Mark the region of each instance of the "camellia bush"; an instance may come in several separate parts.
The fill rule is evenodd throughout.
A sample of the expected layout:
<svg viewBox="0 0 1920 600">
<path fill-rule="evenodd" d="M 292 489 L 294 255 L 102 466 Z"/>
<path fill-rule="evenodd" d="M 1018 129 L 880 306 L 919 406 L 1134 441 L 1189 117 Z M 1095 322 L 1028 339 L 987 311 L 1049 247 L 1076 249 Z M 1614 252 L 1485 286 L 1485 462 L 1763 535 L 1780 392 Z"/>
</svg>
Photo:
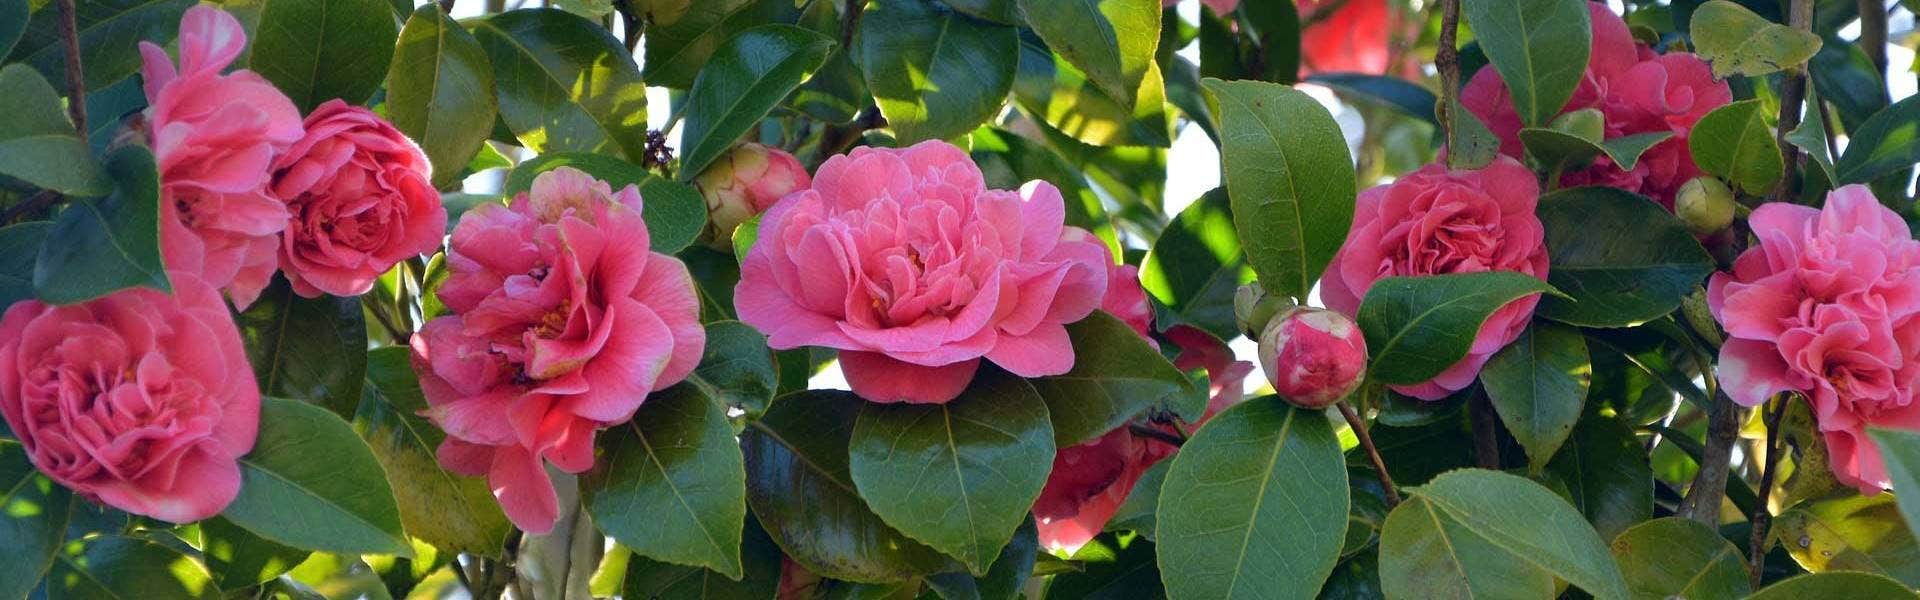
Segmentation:
<svg viewBox="0 0 1920 600">
<path fill-rule="evenodd" d="M 1914 185 L 1920 149 L 1913 0 L 438 0 L 0 0 L 0 600 L 82 598 L 1268 599 L 1289 598 L 1915 598 L 1920 578 L 1920 267 Z"/>
</svg>

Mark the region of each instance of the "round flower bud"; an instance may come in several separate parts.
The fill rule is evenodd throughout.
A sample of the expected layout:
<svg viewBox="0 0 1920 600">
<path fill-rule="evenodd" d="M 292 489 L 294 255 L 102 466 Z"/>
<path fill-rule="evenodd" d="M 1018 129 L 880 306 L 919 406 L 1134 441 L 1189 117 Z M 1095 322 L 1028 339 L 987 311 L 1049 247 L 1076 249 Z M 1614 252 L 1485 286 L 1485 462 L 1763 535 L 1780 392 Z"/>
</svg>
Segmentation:
<svg viewBox="0 0 1920 600">
<path fill-rule="evenodd" d="M 1587 108 L 1566 113 L 1556 118 L 1550 123 L 1550 127 L 1555 130 L 1573 135 L 1594 143 L 1598 143 L 1604 138 L 1605 128 L 1605 117 L 1600 110 L 1593 108 Z"/>
<path fill-rule="evenodd" d="M 718 158 L 696 178 L 696 183 L 705 199 L 710 216 L 708 228 L 700 238 L 714 249 L 726 252 L 732 251 L 731 239 L 735 230 L 741 223 L 763 212 L 789 193 L 811 187 L 811 178 L 797 159 L 784 151 L 754 143 L 743 143 Z"/>
<path fill-rule="evenodd" d="M 1275 391 L 1289 403 L 1306 409 L 1320 409 L 1337 402 L 1353 392 L 1362 383 L 1367 357 L 1366 343 L 1360 330 L 1353 321 L 1341 313 L 1312 307 L 1299 307 L 1278 315 L 1268 323 L 1258 341 L 1258 359 Z"/>
<path fill-rule="evenodd" d="M 1708 235 L 1724 229 L 1730 225 L 1734 217 L 1735 205 L 1733 194 L 1729 187 L 1714 177 L 1702 176 L 1687 181 L 1678 191 L 1674 208 L 1675 212 L 1691 231 L 1698 235 Z"/>
<path fill-rule="evenodd" d="M 1250 337 L 1257 337 L 1264 329 L 1266 324 L 1281 310 L 1293 306 L 1289 298 L 1270 294 L 1257 283 L 1250 283 L 1239 287 L 1236 291 L 1234 302 L 1234 313 L 1240 329 Z"/>
</svg>

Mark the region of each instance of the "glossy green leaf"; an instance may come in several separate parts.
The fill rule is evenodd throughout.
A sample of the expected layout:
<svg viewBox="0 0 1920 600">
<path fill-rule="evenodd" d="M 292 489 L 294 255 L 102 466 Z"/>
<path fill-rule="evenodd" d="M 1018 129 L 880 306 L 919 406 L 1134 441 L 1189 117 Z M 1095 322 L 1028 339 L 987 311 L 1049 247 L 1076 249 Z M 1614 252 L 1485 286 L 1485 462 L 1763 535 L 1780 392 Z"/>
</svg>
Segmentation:
<svg viewBox="0 0 1920 600">
<path fill-rule="evenodd" d="M 41 221 L 33 221 L 0 227 L 0 306 L 10 306 L 16 302 L 33 298 L 32 277 L 37 254 L 52 223 Z"/>
<path fill-rule="evenodd" d="M 1018 4 L 1034 31 L 1065 60 L 1084 73 L 1087 79 L 1123 107 L 1132 107 L 1142 82 L 1154 68 L 1155 50 L 1160 37 L 1161 8 L 1156 0 L 1085 0 L 1081 1 L 1019 0 Z"/>
<path fill-rule="evenodd" d="M 440 11 L 436 3 L 427 3 L 414 11 L 399 35 L 387 77 L 386 111 L 394 126 L 419 144 L 434 167 L 433 185 L 444 189 L 460 181 L 464 168 L 481 149 L 498 114 L 492 67 L 486 54 L 472 34 Z"/>
<path fill-rule="evenodd" d="M 1462 13 L 1481 47 L 1506 84 L 1514 108 L 1525 125 L 1543 126 L 1561 111 L 1582 79 L 1588 62 L 1591 33 L 1590 15 L 1585 0 L 1463 0 Z"/>
<path fill-rule="evenodd" d="M 1829 151 L 1830 136 L 1834 133 L 1827 130 L 1825 118 L 1804 119 L 1799 126 L 1784 136 L 1785 140 L 1797 147 L 1811 160 L 1819 173 L 1808 172 L 1808 176 L 1818 175 L 1830 182 L 1837 180 L 1835 162 L 1838 157 L 1830 156 Z M 1816 91 L 1809 90 L 1810 102 L 1823 102 Z"/>
<path fill-rule="evenodd" d="M 1518 134 L 1528 152 L 1543 164 L 1560 166 L 1564 169 L 1580 168 L 1595 158 L 1605 155 L 1621 170 L 1628 171 L 1633 169 L 1642 155 L 1650 148 L 1672 137 L 1672 132 L 1650 132 L 1619 137 L 1596 143 L 1566 132 L 1548 128 L 1524 128 Z"/>
<path fill-rule="evenodd" d="M 658 21 L 647 29 L 644 41 L 645 69 L 641 74 L 649 85 L 686 89 L 693 85 L 699 71 L 716 49 L 739 32 L 751 27 L 772 22 L 795 6 L 793 0 L 695 0 L 687 3 L 673 21 Z"/>
<path fill-rule="evenodd" d="M 1221 119 L 1223 163 L 1236 227 L 1252 267 L 1264 287 L 1276 294 L 1304 299 L 1345 238 L 1352 221 L 1356 182 L 1344 136 L 1324 107 L 1305 94 L 1284 85 L 1250 81 L 1223 81 L 1210 79 L 1203 82 Z"/>
<path fill-rule="evenodd" d="M 1110 531 L 1130 530 L 1138 532 L 1151 540 L 1156 534 L 1157 512 L 1159 497 L 1172 461 L 1162 460 L 1147 469 L 1139 478 L 1120 506 L 1109 520 L 1106 529 Z"/>
<path fill-rule="evenodd" d="M 308 299 L 296 295 L 282 277 L 275 280 L 252 305 L 235 317 L 262 395 L 303 400 L 325 408 L 344 418 L 351 418 L 361 399 L 367 362 L 367 329 L 359 299 L 327 296 Z"/>
<path fill-rule="evenodd" d="M 1487 395 L 1507 429 L 1527 452 L 1531 470 L 1537 473 L 1560 448 L 1579 420 L 1590 383 L 1592 368 L 1584 338 L 1576 329 L 1544 322 L 1535 322 L 1510 344 L 1493 355 L 1482 369 L 1481 380 Z"/>
<path fill-rule="evenodd" d="M 1151 63 L 1137 90 L 1118 100 L 1088 79 L 1087 75 L 1032 37 L 1022 36 L 1019 63 L 1014 89 L 1017 100 L 1028 113 L 1081 142 L 1098 146 L 1169 146 L 1172 140 L 1171 125 L 1166 108 L 1166 88 L 1157 63 Z"/>
<path fill-rule="evenodd" d="M 1572 436 L 1547 465 L 1547 472 L 1564 485 L 1570 500 L 1604 538 L 1611 538 L 1636 523 L 1652 518 L 1654 511 L 1654 476 L 1644 444 L 1624 420 L 1589 412 L 1574 429 Z"/>
<path fill-rule="evenodd" d="M 252 451 L 239 459 L 243 485 L 238 496 L 221 515 L 262 537 L 288 546 L 339 553 L 412 555 L 392 491 L 374 454 L 344 420 L 318 407 L 297 401 L 268 398 L 262 400 L 259 436 Z"/>
<path fill-rule="evenodd" d="M 1869 182 L 1887 175 L 1909 169 L 1920 162 L 1920 101 L 1908 98 L 1876 113 L 1853 132 L 1844 152 L 1834 166 L 1838 184 Z"/>
<path fill-rule="evenodd" d="M 783 566 L 781 550 L 753 520 L 748 519 L 744 528 L 740 549 L 744 576 L 737 581 L 708 569 L 662 562 L 636 555 L 629 558 L 622 586 L 625 598 L 642 598 L 662 600 L 774 600 L 782 582 Z"/>
<path fill-rule="evenodd" d="M 1751 592 L 1745 561 L 1745 553 L 1710 528 L 1695 521 L 1677 517 L 1669 517 L 1641 523 L 1626 530 L 1612 541 L 1611 550 L 1623 573 L 1633 599 L 1658 600 L 1677 597 L 1699 600 L 1733 600 L 1747 596 Z"/>
<path fill-rule="evenodd" d="M 1157 566 L 1155 546 L 1140 537 L 1125 538 L 1111 534 L 1097 537 L 1074 553 L 1068 571 L 1052 576 L 1044 597 L 1050 600 L 1092 600 L 1120 599 L 1159 600 L 1169 597 L 1161 582 L 1161 573 Z"/>
<path fill-rule="evenodd" d="M 809 390 L 778 398 L 762 418 L 751 423 L 740 438 L 747 475 L 748 504 L 760 523 L 790 558 L 810 571 L 834 579 L 880 583 L 960 569 L 958 563 L 894 530 L 871 511 L 856 489 L 849 471 L 849 444 L 856 417 L 865 403 L 849 392 Z"/>
<path fill-rule="evenodd" d="M 169 47 L 177 34 L 181 17 L 188 8 L 196 4 L 196 0 L 76 0 L 76 23 L 85 85 L 90 90 L 102 89 L 138 71 L 141 65 L 137 42 L 146 41 Z M 24 33 L 5 62 L 25 62 L 53 81 L 66 82 L 66 59 L 58 10 L 41 9 L 35 12 Z"/>
<path fill-rule="evenodd" d="M 36 471 L 23 446 L 17 442 L 0 440 L 0 546 L 8 549 L 9 559 L 0 562 L 0 598 L 24 598 L 30 593 L 46 572 L 61 547 L 68 524 L 72 494 Z"/>
<path fill-rule="evenodd" d="M 1185 376 L 1126 324 L 1108 313 L 1097 311 L 1087 318 L 1067 326 L 1075 357 L 1073 368 L 1065 374 L 1030 380 L 1051 414 L 1053 439 L 1056 446 L 1063 448 L 1092 440 L 1127 422 L 1161 398 L 1184 391 L 1188 387 Z"/>
<path fill-rule="evenodd" d="M 739 408 L 749 415 L 757 416 L 765 411 L 778 386 L 778 372 L 764 335 L 740 321 L 724 320 L 707 323 L 707 342 L 701 360 L 689 382 L 700 388 L 709 397 L 727 407 Z"/>
<path fill-rule="evenodd" d="M 717 49 L 702 67 L 688 94 L 679 174 L 682 181 L 690 181 L 727 150 L 825 62 L 836 43 L 825 35 L 795 26 L 772 24 L 743 30 Z"/>
<path fill-rule="evenodd" d="M 1767 123 L 1760 99 L 1735 102 L 1716 108 L 1700 119 L 1691 131 L 1688 142 L 1692 158 L 1702 170 L 1750 193 L 1763 194 L 1771 192 L 1779 179 L 1784 166 L 1772 129 Z"/>
<path fill-rule="evenodd" d="M 14 46 L 26 31 L 29 21 L 32 8 L 32 0 L 0 0 L 0 58 L 10 54 Z"/>
<path fill-rule="evenodd" d="M 437 461 L 437 451 L 446 435 L 423 415 L 428 408 L 405 347 L 387 347 L 369 351 L 366 378 L 367 387 L 353 417 L 353 428 L 365 440 L 392 485 L 402 524 L 408 534 L 447 552 L 499 556 L 511 527 L 484 478 L 462 476 L 448 471 Z"/>
<path fill-rule="evenodd" d="M 1223 339 L 1231 339 L 1241 334 L 1233 306 L 1233 299 L 1239 286 L 1253 281 L 1253 272 L 1240 253 L 1241 247 L 1226 188 L 1215 188 L 1184 209 L 1154 242 L 1140 269 L 1141 286 L 1167 309 L 1156 315 L 1156 322 L 1164 326 L 1176 323 L 1189 323 Z"/>
<path fill-rule="evenodd" d="M 552 153 L 542 155 L 521 163 L 510 172 L 502 190 L 502 194 L 513 195 L 528 190 L 537 174 L 563 166 L 578 169 L 608 183 L 615 191 L 629 184 L 638 185 L 643 201 L 643 218 L 647 224 L 652 250 L 667 254 L 677 253 L 692 243 L 707 224 L 706 202 L 694 187 L 656 176 L 637 165 L 618 158 L 601 154 L 575 153 Z"/>
<path fill-rule="evenodd" d="M 1537 213 L 1545 230 L 1547 253 L 1551 261 L 1548 281 L 1567 297 L 1545 297 L 1540 304 L 1539 315 L 1569 324 L 1592 327 L 1624 327 L 1669 315 L 1715 269 L 1713 260 L 1687 228 L 1668 211 L 1645 197 L 1610 187 L 1580 187 L 1553 192 L 1540 199 Z M 1594 227 L 1593 223 L 1632 223 L 1633 227 Z"/>
<path fill-rule="evenodd" d="M 1871 60 L 1857 44 L 1849 44 L 1832 37 L 1809 62 L 1807 70 L 1816 95 L 1831 103 L 1840 129 L 1853 132 L 1874 114 L 1887 107 L 1892 102 L 1883 75 L 1873 64 Z"/>
<path fill-rule="evenodd" d="M 1920 529 L 1920 495 L 1920 433 L 1894 429 L 1872 428 L 1867 432 L 1879 450 L 1893 488 L 1900 512 L 1911 532 Z"/>
<path fill-rule="evenodd" d="M 1388 598 L 1443 597 L 1535 598 L 1554 596 L 1556 576 L 1603 600 L 1628 598 L 1628 588 L 1605 543 L 1576 511 L 1546 488 L 1518 476 L 1476 469 L 1464 469 L 1443 474 L 1427 484 L 1411 490 L 1413 496 L 1394 509 L 1387 518 L 1380 540 L 1380 578 Z"/>
<path fill-rule="evenodd" d="M 93 299 L 121 289 L 137 286 L 172 291 L 160 250 L 160 180 L 153 154 L 143 146 L 124 146 L 106 160 L 107 174 L 114 183 L 114 192 L 107 197 L 82 199 L 69 203 L 46 234 L 46 241 L 41 247 L 33 270 L 34 292 L 39 299 L 54 304 L 67 304 Z"/>
<path fill-rule="evenodd" d="M 1367 292 L 1358 311 L 1357 321 L 1364 332 L 1371 357 L 1371 379 L 1382 383 L 1409 385 L 1426 381 L 1467 355 L 1479 327 L 1492 313 L 1508 303 L 1531 294 L 1550 292 L 1554 289 L 1545 282 L 1525 274 L 1503 271 L 1414 277 L 1388 277 L 1377 280 Z"/>
<path fill-rule="evenodd" d="M 523 145 L 538 152 L 606 152 L 637 160 L 644 155 L 647 133 L 645 88 L 638 68 L 619 41 L 598 24 L 558 9 L 525 9 L 496 14 L 474 24 L 473 33 L 492 64 L 501 117 Z"/>
<path fill-rule="evenodd" d="M 78 196 L 101 196 L 113 191 L 115 181 L 93 158 L 86 140 L 77 134 L 66 112 L 61 95 L 50 83 L 29 67 L 15 64 L 0 70 L 0 174 L 20 179 L 36 186 Z"/>
<path fill-rule="evenodd" d="M 927 585 L 944 600 L 1021 600 L 1021 590 L 1031 575 L 1040 549 L 1035 522 L 1029 518 L 1016 531 L 1011 541 L 1004 547 L 989 572 L 979 578 L 965 572 L 942 573 L 925 578 Z"/>
<path fill-rule="evenodd" d="M 305 113 L 326 101 L 338 98 L 350 104 L 363 104 L 379 88 L 393 57 L 398 32 L 389 6 L 382 0 L 265 0 L 251 43 L 249 67 L 275 85 Z"/>
<path fill-rule="evenodd" d="M 1723 79 L 1733 75 L 1762 76 L 1801 64 L 1811 58 L 1820 48 L 1823 41 L 1816 35 L 1772 22 L 1735 2 L 1724 0 L 1708 0 L 1695 9 L 1689 26 L 1696 52 L 1710 63 L 1714 76 Z"/>
<path fill-rule="evenodd" d="M 1445 116 L 1452 125 L 1444 131 L 1449 137 L 1447 145 L 1449 149 L 1446 159 L 1449 167 L 1455 169 L 1477 169 L 1485 167 L 1500 155 L 1501 140 L 1493 134 L 1483 122 L 1460 104 L 1457 99 L 1453 99 L 1451 109 L 1447 111 Z"/>
<path fill-rule="evenodd" d="M 116 535 L 104 535 L 78 543 L 60 555 L 47 576 L 46 597 L 50 600 L 115 600 L 137 597 L 144 600 L 217 599 L 222 596 L 206 566 L 194 557 L 156 541 Z"/>
<path fill-rule="evenodd" d="M 197 543 L 215 584 L 224 589 L 242 589 L 272 580 L 287 572 L 306 560 L 312 551 L 291 548 L 262 538 L 219 516 L 199 522 Z"/>
<path fill-rule="evenodd" d="M 1913 532 L 1907 527 L 1894 499 L 1885 493 L 1869 497 L 1853 495 L 1807 500 L 1775 516 L 1769 535 L 1780 542 L 1799 565 L 1810 572 L 1847 571 L 1863 571 L 1884 574 L 1911 586 L 1920 585 L 1920 550 Z"/>
<path fill-rule="evenodd" d="M 723 409 L 696 386 L 680 385 L 648 396 L 630 422 L 607 431 L 600 442 L 604 452 L 595 471 L 581 482 L 587 509 L 600 529 L 638 554 L 657 560 L 707 568 L 737 580 L 742 577 L 741 533 L 746 510 L 742 457 Z"/>
<path fill-rule="evenodd" d="M 1292 408 L 1271 395 L 1246 401 L 1218 414 L 1188 440 L 1172 460 L 1159 499 L 1156 521 L 1157 555 L 1169 598 L 1312 598 L 1333 569 L 1343 542 L 1349 499 L 1347 478 L 1338 442 L 1326 417 L 1319 412 Z"/>
<path fill-rule="evenodd" d="M 1792 600 L 1838 598 L 1910 599 L 1915 594 L 1902 583 L 1881 575 L 1857 572 L 1831 572 L 1795 576 L 1761 590 L 1747 600 Z"/>
<path fill-rule="evenodd" d="M 1435 110 L 1438 100 L 1432 91 L 1418 84 L 1399 77 L 1361 73 L 1317 73 L 1307 77 L 1306 81 L 1326 86 L 1346 95 L 1365 99 L 1394 108 L 1409 116 L 1438 126 Z"/>
<path fill-rule="evenodd" d="M 979 18 L 1006 24 L 1016 25 L 1020 24 L 1022 16 L 1017 0 L 950 0 L 945 3 L 954 9 Z"/>
<path fill-rule="evenodd" d="M 948 139 L 967 133 L 996 114 L 1011 90 L 1017 62 L 1018 42 L 1016 29 L 943 10 L 927 0 L 882 0 L 867 10 L 860 21 L 859 58 L 868 87 L 901 146 L 929 139 Z"/>
<path fill-rule="evenodd" d="M 1054 433 L 1046 405 L 1025 380 L 998 371 L 980 375 L 959 397 L 947 403 L 927 405 L 866 403 L 862 408 L 851 436 L 849 466 L 853 481 L 875 514 L 903 533 L 958 559 L 971 573 L 984 576 L 1045 485 L 1055 453 Z"/>
</svg>

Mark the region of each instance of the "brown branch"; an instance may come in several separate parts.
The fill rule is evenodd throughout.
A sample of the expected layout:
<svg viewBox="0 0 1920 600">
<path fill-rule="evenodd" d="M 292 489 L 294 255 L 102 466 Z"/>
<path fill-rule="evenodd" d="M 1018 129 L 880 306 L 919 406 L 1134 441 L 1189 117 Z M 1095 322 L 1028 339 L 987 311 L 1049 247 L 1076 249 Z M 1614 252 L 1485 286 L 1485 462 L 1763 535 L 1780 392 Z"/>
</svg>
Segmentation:
<svg viewBox="0 0 1920 600">
<path fill-rule="evenodd" d="M 1678 515 L 1712 527 L 1718 527 L 1721 504 L 1724 497 L 1729 473 L 1732 447 L 1738 436 L 1739 424 L 1737 410 L 1730 398 L 1723 391 L 1715 394 L 1709 409 L 1707 435 L 1699 461 L 1699 469 L 1676 511 Z"/>
<path fill-rule="evenodd" d="M 1857 43 L 1874 66 L 1875 74 L 1884 79 L 1887 75 L 1888 62 L 1887 53 L 1888 27 L 1888 12 L 1883 0 L 1858 0 L 1858 8 L 1861 30 Z"/>
<path fill-rule="evenodd" d="M 641 35 L 644 29 L 644 23 L 640 15 L 635 9 L 633 0 L 616 0 L 615 6 L 622 20 L 623 26 L 623 43 L 628 52 L 632 53 L 637 47 L 641 39 Z"/>
<path fill-rule="evenodd" d="M 1401 502 L 1401 498 L 1387 470 L 1383 460 L 1364 423 L 1348 402 L 1342 401 L 1337 404 L 1350 429 L 1354 432 L 1360 446 L 1368 457 L 1377 474 L 1385 493 L 1388 509 L 1392 508 Z"/>
<path fill-rule="evenodd" d="M 1784 159 L 1784 170 L 1774 192 L 1775 201 L 1788 201 L 1795 195 L 1799 177 L 1798 165 L 1801 157 L 1799 149 L 1787 140 L 1787 135 L 1800 125 L 1807 84 L 1804 64 L 1796 64 L 1784 69 L 1780 108 L 1776 130 L 1776 141 Z M 1789 22 L 1794 28 L 1804 32 L 1810 32 L 1812 19 L 1812 0 L 1793 0 L 1789 10 Z"/>
<path fill-rule="evenodd" d="M 1457 148 L 1452 119 L 1452 113 L 1457 97 L 1461 77 L 1457 44 L 1459 21 L 1459 0 L 1441 0 L 1439 8 L 1442 12 L 1441 28 L 1437 44 L 1435 62 L 1441 81 L 1440 95 L 1436 108 L 1436 116 L 1444 135 L 1444 139 L 1450 156 L 1454 155 L 1453 149 Z"/>
<path fill-rule="evenodd" d="M 442 13 L 450 17 L 457 0 L 439 0 L 438 5 L 439 8 Z"/>
<path fill-rule="evenodd" d="M 1170 445 L 1176 448 L 1182 447 L 1187 439 L 1152 427 L 1135 424 L 1129 424 L 1129 431 L 1133 434 Z"/>
<path fill-rule="evenodd" d="M 1786 408 L 1792 402 L 1792 396 L 1783 396 L 1775 399 L 1771 407 L 1764 406 L 1766 434 L 1765 439 L 1765 453 L 1761 479 L 1752 513 L 1749 517 L 1751 531 L 1749 540 L 1750 580 L 1752 589 L 1759 589 L 1764 569 L 1764 561 L 1767 548 L 1765 542 L 1770 528 L 1772 516 L 1768 504 L 1768 498 L 1774 482 L 1780 449 L 1778 445 L 1779 423 Z"/>
<path fill-rule="evenodd" d="M 85 103 L 85 92 L 84 77 L 79 50 L 76 9 L 74 0 L 57 0 L 59 14 L 62 40 L 64 45 L 69 96 L 68 101 L 70 116 L 79 134 L 84 138 L 89 133 Z"/>
<path fill-rule="evenodd" d="M 852 43 L 857 31 L 866 0 L 845 0 L 842 24 L 841 52 L 849 52 L 848 56 L 852 56 Z"/>
</svg>

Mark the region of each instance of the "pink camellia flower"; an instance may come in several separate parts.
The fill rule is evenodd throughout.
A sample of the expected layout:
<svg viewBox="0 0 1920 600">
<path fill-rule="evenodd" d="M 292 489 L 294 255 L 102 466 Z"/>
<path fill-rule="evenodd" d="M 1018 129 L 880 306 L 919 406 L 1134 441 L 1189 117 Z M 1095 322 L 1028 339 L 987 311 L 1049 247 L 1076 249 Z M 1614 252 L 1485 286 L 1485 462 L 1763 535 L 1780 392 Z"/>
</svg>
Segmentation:
<svg viewBox="0 0 1920 600">
<path fill-rule="evenodd" d="M 1298 14 L 1304 21 L 1335 2 L 1344 2 L 1318 21 L 1304 27 L 1300 34 L 1300 73 L 1302 77 L 1316 73 L 1351 72 L 1382 74 L 1387 71 L 1389 59 L 1388 37 L 1393 28 L 1389 23 L 1389 11 L 1385 0 L 1301 0 L 1297 5 Z"/>
<path fill-rule="evenodd" d="M 767 334 L 775 349 L 817 346 L 838 349 L 842 370 L 854 393 L 874 402 L 943 403 L 959 396 L 984 358 L 1021 377 L 1055 376 L 1072 368 L 1074 356 L 1064 325 L 1083 318 L 1099 306 L 1107 286 L 1106 250 L 1096 242 L 1063 239 L 1065 206 L 1057 187 L 1042 181 L 1029 182 L 1019 192 L 985 189 L 982 173 L 964 151 L 945 142 L 927 141 L 903 150 L 863 147 L 828 160 L 817 172 L 812 188 L 788 196 L 763 215 L 756 244 L 745 259 L 734 297 L 740 319 Z"/>
<path fill-rule="evenodd" d="M 753 143 L 741 144 L 718 159 L 694 180 L 706 200 L 709 217 L 709 226 L 702 236 L 712 248 L 731 252 L 731 239 L 736 228 L 751 217 L 761 214 L 788 194 L 811 186 L 811 178 L 797 159 L 785 151 Z"/>
<path fill-rule="evenodd" d="M 593 440 L 596 429 L 629 420 L 648 394 L 682 381 L 692 371 L 704 350 L 705 338 L 692 279 L 679 259 L 650 251 L 638 188 L 630 185 L 618 191 L 582 172 L 564 167 L 537 176 L 529 192 L 517 195 L 509 205 L 484 204 L 465 214 L 454 231 L 447 256 L 450 274 L 438 295 L 452 314 L 429 321 L 412 341 L 414 365 L 430 407 L 425 414 L 450 435 L 437 451 L 441 463 L 457 474 L 486 477 L 510 519 L 529 534 L 549 532 L 558 516 L 557 496 L 542 464 L 547 461 L 565 472 L 582 473 L 594 465 Z"/>
<path fill-rule="evenodd" d="M 1366 342 L 1359 328 L 1351 319 L 1337 312 L 1308 307 L 1299 307 L 1286 312 L 1269 321 L 1259 341 L 1259 361 L 1276 393 L 1291 403 L 1306 409 L 1320 409 L 1341 400 L 1360 386 L 1368 357 Z"/>
<path fill-rule="evenodd" d="M 1548 271 L 1543 228 L 1534 212 L 1540 191 L 1533 173 L 1512 158 L 1502 156 L 1483 169 L 1454 171 L 1433 163 L 1390 183 L 1365 190 L 1357 200 L 1353 227 L 1320 283 L 1322 297 L 1328 307 L 1353 317 L 1372 283 L 1383 277 L 1502 271 L 1519 272 L 1546 280 Z M 1468 355 L 1426 383 L 1392 387 L 1400 393 L 1427 400 L 1437 400 L 1469 385 L 1492 354 L 1521 335 L 1539 299 L 1537 293 L 1516 300 L 1500 308 L 1480 327 Z"/>
<path fill-rule="evenodd" d="M 237 330 L 217 290 L 189 271 L 169 271 L 173 294 L 142 288 L 127 289 L 77 305 L 50 306 L 31 300 L 17 302 L 0 317 L 0 412 L 38 470 L 84 497 L 130 512 L 177 523 L 194 522 L 220 513 L 237 495 L 242 480 L 236 459 L 253 449 L 259 421 L 260 397 Z"/>
<path fill-rule="evenodd" d="M 277 267 L 277 236 L 288 223 L 287 208 L 267 190 L 274 158 L 302 137 L 302 120 L 291 100 L 258 75 L 245 69 L 222 75 L 247 45 L 244 30 L 233 16 L 213 6 L 195 5 L 183 15 L 178 40 L 180 59 L 178 71 L 160 46 L 141 41 L 145 92 L 149 103 L 146 116 L 161 177 L 162 192 L 161 235 L 163 258 L 169 269 L 191 271 L 218 288 L 225 288 L 235 305 L 244 308 L 256 298 Z"/>
<path fill-rule="evenodd" d="M 1586 168 L 1564 174 L 1563 185 L 1605 185 L 1644 194 L 1670 208 L 1680 185 L 1702 173 L 1693 162 L 1686 141 L 1692 126 L 1708 112 L 1731 101 L 1731 91 L 1724 82 L 1715 81 L 1707 64 L 1692 53 L 1655 54 L 1651 48 L 1637 43 L 1623 20 L 1600 3 L 1589 3 L 1592 25 L 1592 51 L 1582 81 L 1560 113 L 1595 107 L 1605 116 L 1604 140 L 1644 133 L 1670 132 L 1675 135 L 1647 150 L 1632 170 L 1621 170 L 1604 155 Z M 1461 103 L 1502 139 L 1502 153 L 1519 159 L 1525 152 L 1517 134 L 1523 126 L 1497 69 L 1482 68 L 1461 90 Z"/>
<path fill-rule="evenodd" d="M 273 195 L 284 200 L 291 216 L 279 248 L 279 261 L 294 291 L 304 297 L 360 295 L 370 289 L 376 279 L 398 262 L 437 249 L 446 229 L 446 215 L 438 193 L 430 183 L 431 165 L 417 145 L 372 111 L 335 99 L 322 104 L 305 119 L 306 134 L 274 163 Z"/>
<path fill-rule="evenodd" d="M 1915 402 L 1916 383 L 1920 383 L 1920 288 L 1920 248 L 1902 218 L 1879 203 L 1864 185 L 1848 185 L 1830 193 L 1823 209 L 1773 202 L 1754 210 L 1748 221 L 1758 243 L 1736 259 L 1731 273 L 1714 273 L 1708 288 L 1709 307 L 1728 332 L 1717 370 L 1722 387 L 1734 401 L 1748 406 L 1759 405 L 1778 392 L 1797 391 L 1809 397 L 1837 479 L 1871 493 L 1890 485 L 1878 449 L 1864 433 L 1867 426 L 1920 430 L 1920 403 Z"/>
</svg>

